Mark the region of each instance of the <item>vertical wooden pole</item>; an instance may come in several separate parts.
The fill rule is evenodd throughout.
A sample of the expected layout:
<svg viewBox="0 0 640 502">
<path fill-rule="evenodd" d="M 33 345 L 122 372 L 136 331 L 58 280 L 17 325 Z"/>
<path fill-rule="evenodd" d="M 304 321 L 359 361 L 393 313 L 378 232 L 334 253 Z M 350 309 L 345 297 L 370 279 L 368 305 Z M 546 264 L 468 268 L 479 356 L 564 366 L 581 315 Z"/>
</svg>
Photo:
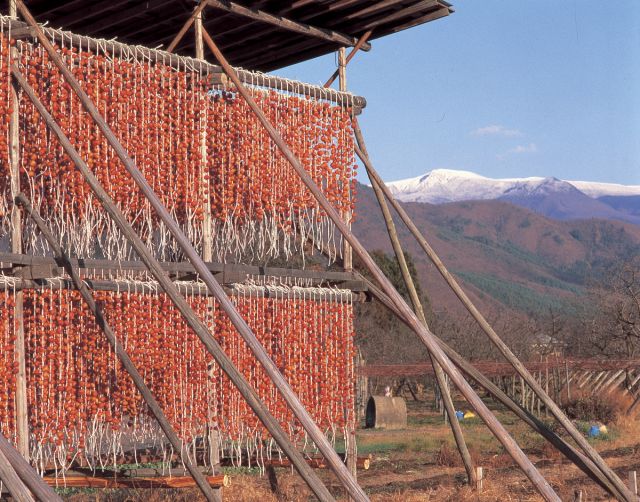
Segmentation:
<svg viewBox="0 0 640 502">
<path fill-rule="evenodd" d="M 574 502 L 582 502 L 583 498 L 583 491 L 581 490 L 575 490 L 574 493 Z"/>
<path fill-rule="evenodd" d="M 549 375 L 548 360 L 548 356 L 545 356 L 545 391 L 548 396 L 549 393 Z M 545 417 L 548 418 L 549 416 L 549 407 L 545 405 Z"/>
<path fill-rule="evenodd" d="M 195 40 L 195 57 L 198 59 L 204 59 L 204 45 L 202 35 L 202 9 L 196 14 L 194 22 Z"/>
<path fill-rule="evenodd" d="M 205 262 L 211 262 L 213 258 L 212 218 L 210 185 L 208 179 L 204 174 L 208 165 L 207 138 L 207 131 L 208 123 L 205 110 L 200 110 L 200 128 L 201 134 L 200 143 L 201 165 L 200 171 L 202 176 L 201 183 L 204 209 L 203 218 L 203 228 L 202 257 Z M 209 458 L 211 466 L 211 474 L 215 476 L 220 468 L 220 436 L 216 424 L 210 421 L 208 427 Z M 195 54 L 196 59 L 204 60 L 204 44 L 202 35 L 203 21 L 203 13 L 201 9 L 196 15 L 194 20 Z M 208 311 L 213 313 L 214 303 L 214 298 L 210 296 L 207 300 Z M 209 363 L 208 377 L 213 378 L 214 360 Z M 221 487 L 214 490 L 217 499 L 222 500 Z M 215 400 L 218 396 L 209 396 L 209 399 Z"/>
<path fill-rule="evenodd" d="M 22 291 L 17 291 L 15 298 L 14 316 L 15 336 L 15 358 L 17 365 L 15 400 L 16 430 L 17 450 L 28 460 L 29 458 L 29 437 L 27 399 L 26 366 L 25 340 L 23 310 L 24 298 Z M 20 193 L 19 126 L 19 103 L 16 85 L 11 85 L 10 89 L 12 105 L 12 112 L 9 118 L 9 140 L 11 191 L 12 199 Z M 23 253 L 22 242 L 22 217 L 20 208 L 14 203 L 11 212 L 12 233 L 11 238 L 11 252 L 18 254 Z M 17 19 L 17 8 L 15 0 L 10 0 L 9 7 L 9 14 L 12 19 Z M 17 50 L 14 46 L 11 50 L 11 56 L 13 60 L 18 57 Z"/>
<path fill-rule="evenodd" d="M 346 48 L 342 47 L 338 50 L 338 62 L 339 90 L 343 92 L 347 92 L 347 87 L 346 68 L 347 64 L 346 55 Z M 345 271 L 351 271 L 353 266 L 352 249 L 348 242 L 343 237 L 343 266 Z M 348 210 L 342 215 L 349 228 L 351 228 L 350 222 L 352 217 L 350 209 Z"/>
<path fill-rule="evenodd" d="M 481 493 L 483 489 L 483 482 L 484 476 L 483 467 L 479 466 L 475 468 L 476 476 L 475 474 L 476 480 L 476 492 Z"/>
<path fill-rule="evenodd" d="M 346 443 L 347 466 L 352 475 L 354 479 L 357 479 L 357 446 L 355 424 L 355 420 L 354 418 L 351 426 L 349 426 L 345 439 Z M 353 498 L 349 497 L 349 500 L 354 500 Z"/>
<path fill-rule="evenodd" d="M 639 494 L 638 487 L 637 471 L 633 470 L 635 471 L 629 471 L 629 487 L 632 494 L 637 495 Z"/>
<path fill-rule="evenodd" d="M 346 442 L 347 467 L 354 479 L 357 479 L 357 449 L 355 428 L 357 422 L 354 414 L 353 425 L 348 427 L 345 438 Z M 342 46 L 338 51 L 339 77 L 339 87 L 340 91 L 347 91 L 346 66 L 346 49 Z M 352 248 L 343 236 L 343 245 L 342 249 L 343 257 L 343 266 L 345 271 L 351 271 L 353 267 Z M 347 209 L 342 216 L 350 229 L 351 211 Z M 357 409 L 353 411 L 357 414 Z"/>
<path fill-rule="evenodd" d="M 571 382 L 570 378 L 570 374 L 567 361 L 565 358 L 565 369 L 566 377 L 567 397 L 567 402 L 570 402 L 571 400 L 570 382 Z"/>
</svg>

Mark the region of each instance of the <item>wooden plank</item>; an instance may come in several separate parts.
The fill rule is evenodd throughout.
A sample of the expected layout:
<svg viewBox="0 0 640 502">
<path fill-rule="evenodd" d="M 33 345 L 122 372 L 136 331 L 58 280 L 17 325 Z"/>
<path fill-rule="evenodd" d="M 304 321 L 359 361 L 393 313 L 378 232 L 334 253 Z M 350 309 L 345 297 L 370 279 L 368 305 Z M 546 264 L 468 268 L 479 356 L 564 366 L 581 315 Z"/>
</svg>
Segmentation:
<svg viewBox="0 0 640 502">
<path fill-rule="evenodd" d="M 60 488 L 64 487 L 71 488 L 134 489 L 170 489 L 191 488 L 196 486 L 192 477 L 178 477 L 178 476 L 118 478 L 97 477 L 78 475 L 68 475 L 63 478 L 59 477 L 45 477 L 44 480 L 49 486 Z M 203 477 L 211 488 L 218 488 L 225 487 L 230 485 L 230 478 L 225 474 Z"/>
<path fill-rule="evenodd" d="M 165 5 L 175 3 L 175 0 L 155 0 L 153 3 L 147 2 L 110 14 L 99 20 L 92 23 L 87 23 L 83 24 L 79 27 L 79 31 L 92 34 L 102 32 L 116 26 L 124 21 L 128 21 L 150 12 Z M 61 26 L 66 27 L 62 22 Z M 129 38 L 131 35 L 127 33 Z"/>
<path fill-rule="evenodd" d="M 104 0 L 95 2 L 88 6 L 84 6 L 79 9 L 73 9 L 71 14 L 56 17 L 55 21 L 55 25 L 66 29 L 75 24 L 81 22 L 88 18 L 93 17 L 118 8 L 129 3 L 129 0 Z M 141 5 L 135 7 L 144 9 L 153 8 L 158 0 L 148 0 Z M 90 32 L 84 25 L 82 28 L 84 32 Z"/>
<path fill-rule="evenodd" d="M 320 28 L 288 19 L 284 17 L 271 14 L 265 11 L 253 9 L 229 1 L 213 0 L 209 0 L 209 4 L 213 7 L 238 15 L 273 25 L 281 29 L 290 31 L 317 38 L 337 44 L 349 46 L 355 46 L 359 40 L 355 37 L 350 36 L 328 29 Z M 369 51 L 372 46 L 368 43 L 364 43 L 361 50 Z"/>
</svg>

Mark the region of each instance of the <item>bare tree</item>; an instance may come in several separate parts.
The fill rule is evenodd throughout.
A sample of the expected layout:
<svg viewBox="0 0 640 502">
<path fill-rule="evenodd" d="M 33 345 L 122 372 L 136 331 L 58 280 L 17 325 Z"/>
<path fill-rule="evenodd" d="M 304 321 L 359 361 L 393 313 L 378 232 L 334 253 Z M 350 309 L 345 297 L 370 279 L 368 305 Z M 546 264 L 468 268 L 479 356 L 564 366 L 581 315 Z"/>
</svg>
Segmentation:
<svg viewBox="0 0 640 502">
<path fill-rule="evenodd" d="M 585 326 L 590 344 L 601 354 L 609 357 L 628 358 L 634 358 L 640 356 L 640 257 L 623 265 L 611 275 L 611 280 L 596 291 L 594 303 L 597 309 L 594 315 L 587 317 Z"/>
</svg>

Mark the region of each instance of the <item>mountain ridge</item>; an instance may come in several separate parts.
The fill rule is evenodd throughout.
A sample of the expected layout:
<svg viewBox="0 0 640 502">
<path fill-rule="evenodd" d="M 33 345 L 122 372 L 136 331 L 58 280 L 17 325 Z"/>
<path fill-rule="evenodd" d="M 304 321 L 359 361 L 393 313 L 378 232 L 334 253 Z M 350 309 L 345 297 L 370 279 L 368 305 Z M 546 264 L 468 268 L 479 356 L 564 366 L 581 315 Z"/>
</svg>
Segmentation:
<svg viewBox="0 0 640 502">
<path fill-rule="evenodd" d="M 442 204 L 456 202 L 486 200 L 506 200 L 511 203 L 549 217 L 561 220 L 573 220 L 595 218 L 622 221 L 640 225 L 640 186 L 582 181 L 567 181 L 552 177 L 538 177 L 493 179 L 472 172 L 447 169 L 435 169 L 417 177 L 389 182 L 388 186 L 396 198 L 404 202 L 418 202 L 434 204 Z"/>
<path fill-rule="evenodd" d="M 640 227 L 629 223 L 595 218 L 564 220 L 551 218 L 517 205 L 508 200 L 495 199 L 434 204 L 419 202 L 400 202 L 404 208 L 450 270 L 462 283 L 469 296 L 490 316 L 509 312 L 537 316 L 546 315 L 551 310 L 577 316 L 584 306 L 592 285 L 606 280 L 616 266 L 640 254 Z M 403 225 L 398 224 L 397 230 L 404 248 L 411 254 L 422 283 L 427 292 L 435 310 L 454 312 L 457 318 L 465 315 L 454 295 L 450 292 L 433 266 Z M 360 184 L 357 194 L 356 220 L 353 225 L 354 231 L 368 250 L 380 249 L 388 253 L 392 252 L 383 219 L 371 188 Z"/>
</svg>

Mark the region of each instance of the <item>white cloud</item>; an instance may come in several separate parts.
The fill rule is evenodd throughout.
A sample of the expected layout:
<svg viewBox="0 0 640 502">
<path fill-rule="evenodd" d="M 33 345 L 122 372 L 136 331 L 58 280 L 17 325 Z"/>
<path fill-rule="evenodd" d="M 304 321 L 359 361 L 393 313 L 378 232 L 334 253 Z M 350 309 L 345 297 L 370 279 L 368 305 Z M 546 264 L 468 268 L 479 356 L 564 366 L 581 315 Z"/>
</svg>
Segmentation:
<svg viewBox="0 0 640 502">
<path fill-rule="evenodd" d="M 530 143 L 527 145 L 518 145 L 497 156 L 498 159 L 503 159 L 510 155 L 526 154 L 531 153 L 536 153 L 538 150 L 536 143 Z"/>
<path fill-rule="evenodd" d="M 534 153 L 538 151 L 537 146 L 535 143 L 530 143 L 527 145 L 518 145 L 514 148 L 510 149 L 507 153 L 511 154 Z"/>
<path fill-rule="evenodd" d="M 519 137 L 524 136 L 522 132 L 516 129 L 509 129 L 504 126 L 500 125 L 490 125 L 473 130 L 470 134 L 477 136 L 492 136 L 515 137 Z"/>
</svg>

